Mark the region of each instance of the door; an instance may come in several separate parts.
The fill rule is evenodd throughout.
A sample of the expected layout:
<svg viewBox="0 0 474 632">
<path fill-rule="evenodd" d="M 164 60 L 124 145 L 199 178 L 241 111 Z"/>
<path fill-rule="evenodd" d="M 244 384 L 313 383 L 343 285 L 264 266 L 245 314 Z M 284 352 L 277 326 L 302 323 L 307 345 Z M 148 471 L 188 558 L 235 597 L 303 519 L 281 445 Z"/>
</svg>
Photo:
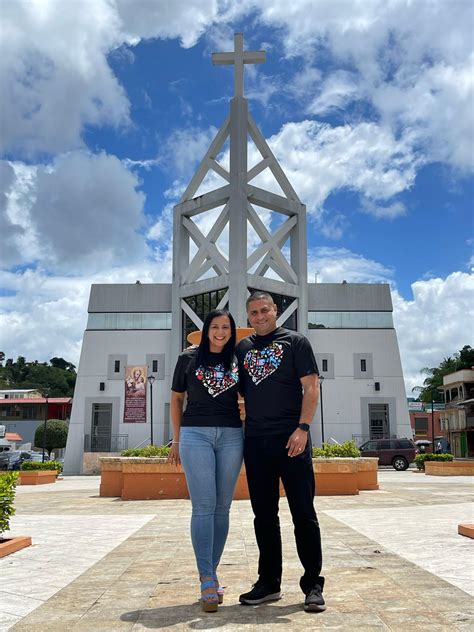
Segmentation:
<svg viewBox="0 0 474 632">
<path fill-rule="evenodd" d="M 112 404 L 93 404 L 92 409 L 92 421 L 91 444 L 91 452 L 110 452 L 111 448 L 112 409 Z"/>
<path fill-rule="evenodd" d="M 369 425 L 370 439 L 389 438 L 389 409 L 388 404 L 369 404 Z"/>
</svg>

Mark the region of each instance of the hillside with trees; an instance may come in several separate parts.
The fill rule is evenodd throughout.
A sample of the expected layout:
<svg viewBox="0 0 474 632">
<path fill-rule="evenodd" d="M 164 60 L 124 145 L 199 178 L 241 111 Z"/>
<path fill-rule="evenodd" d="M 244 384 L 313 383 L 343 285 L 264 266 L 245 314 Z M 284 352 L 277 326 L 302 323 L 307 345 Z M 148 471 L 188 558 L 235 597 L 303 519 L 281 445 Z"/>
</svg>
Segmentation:
<svg viewBox="0 0 474 632">
<path fill-rule="evenodd" d="M 426 367 L 421 370 L 421 373 L 427 376 L 423 381 L 423 385 L 414 389 L 420 392 L 419 400 L 427 403 L 431 402 L 432 396 L 434 402 L 443 402 L 443 391 L 438 389 L 443 386 L 443 376 L 464 369 L 469 369 L 474 366 L 474 350 L 470 345 L 465 345 L 461 350 L 446 358 L 445 357 L 438 367 L 430 368 Z"/>
<path fill-rule="evenodd" d="M 15 362 L 12 358 L 5 359 L 5 353 L 0 352 L 0 389 L 36 389 L 41 390 L 48 388 L 50 397 L 72 397 L 77 376 L 75 365 L 59 357 L 52 358 L 49 362 L 27 361 L 24 356 L 19 356 Z"/>
</svg>

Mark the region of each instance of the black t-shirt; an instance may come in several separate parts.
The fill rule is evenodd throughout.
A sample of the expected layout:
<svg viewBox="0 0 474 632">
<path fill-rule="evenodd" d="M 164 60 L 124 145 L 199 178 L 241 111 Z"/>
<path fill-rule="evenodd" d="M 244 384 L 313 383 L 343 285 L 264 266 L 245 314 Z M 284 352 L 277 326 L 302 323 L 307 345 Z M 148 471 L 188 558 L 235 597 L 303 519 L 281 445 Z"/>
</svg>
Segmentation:
<svg viewBox="0 0 474 632">
<path fill-rule="evenodd" d="M 245 397 L 246 418 L 245 431 L 247 436 L 253 436 L 290 433 L 297 427 L 300 419 L 303 392 L 300 377 L 319 373 L 315 358 L 310 343 L 307 338 L 300 334 L 280 327 L 265 336 L 253 335 L 242 340 L 237 347 L 236 352 L 239 364 L 240 382 L 239 389 Z"/>
<path fill-rule="evenodd" d="M 196 367 L 197 348 L 191 348 L 183 352 L 179 357 L 174 373 L 172 384 L 172 390 L 180 393 L 187 392 L 187 404 L 181 422 L 181 426 L 224 427 L 240 427 L 241 423 L 238 405 L 238 380 L 239 376 L 237 362 L 234 360 L 230 371 L 225 372 L 221 353 L 209 353 L 210 367 Z"/>
</svg>

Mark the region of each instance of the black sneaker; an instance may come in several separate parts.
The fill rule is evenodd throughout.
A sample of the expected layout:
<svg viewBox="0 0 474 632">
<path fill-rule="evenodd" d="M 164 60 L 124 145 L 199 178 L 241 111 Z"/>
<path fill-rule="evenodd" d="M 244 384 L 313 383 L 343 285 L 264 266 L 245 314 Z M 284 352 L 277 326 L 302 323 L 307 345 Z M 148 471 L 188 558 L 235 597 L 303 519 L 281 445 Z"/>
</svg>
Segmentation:
<svg viewBox="0 0 474 632">
<path fill-rule="evenodd" d="M 259 580 L 258 580 L 249 592 L 241 594 L 239 598 L 240 603 L 247 605 L 257 605 L 262 603 L 281 599 L 281 593 L 279 588 L 275 587 L 269 587 Z"/>
<path fill-rule="evenodd" d="M 308 612 L 323 612 L 326 608 L 325 601 L 322 594 L 322 588 L 317 584 L 306 594 L 305 605 L 305 610 Z"/>
</svg>

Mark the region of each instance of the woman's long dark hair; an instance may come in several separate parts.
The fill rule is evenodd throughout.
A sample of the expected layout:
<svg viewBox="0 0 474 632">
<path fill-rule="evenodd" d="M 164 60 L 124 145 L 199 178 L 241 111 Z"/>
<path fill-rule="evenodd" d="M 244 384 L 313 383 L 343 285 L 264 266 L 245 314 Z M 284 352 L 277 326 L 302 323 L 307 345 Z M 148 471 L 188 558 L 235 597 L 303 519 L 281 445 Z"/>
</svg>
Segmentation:
<svg viewBox="0 0 474 632">
<path fill-rule="evenodd" d="M 203 324 L 201 339 L 197 352 L 196 361 L 196 366 L 209 366 L 210 354 L 209 335 L 209 331 L 212 320 L 217 317 L 226 316 L 229 318 L 231 329 L 231 338 L 226 344 L 223 349 L 223 363 L 226 371 L 230 370 L 232 363 L 236 342 L 236 326 L 233 318 L 229 311 L 225 310 L 212 310 L 207 315 Z"/>
</svg>

